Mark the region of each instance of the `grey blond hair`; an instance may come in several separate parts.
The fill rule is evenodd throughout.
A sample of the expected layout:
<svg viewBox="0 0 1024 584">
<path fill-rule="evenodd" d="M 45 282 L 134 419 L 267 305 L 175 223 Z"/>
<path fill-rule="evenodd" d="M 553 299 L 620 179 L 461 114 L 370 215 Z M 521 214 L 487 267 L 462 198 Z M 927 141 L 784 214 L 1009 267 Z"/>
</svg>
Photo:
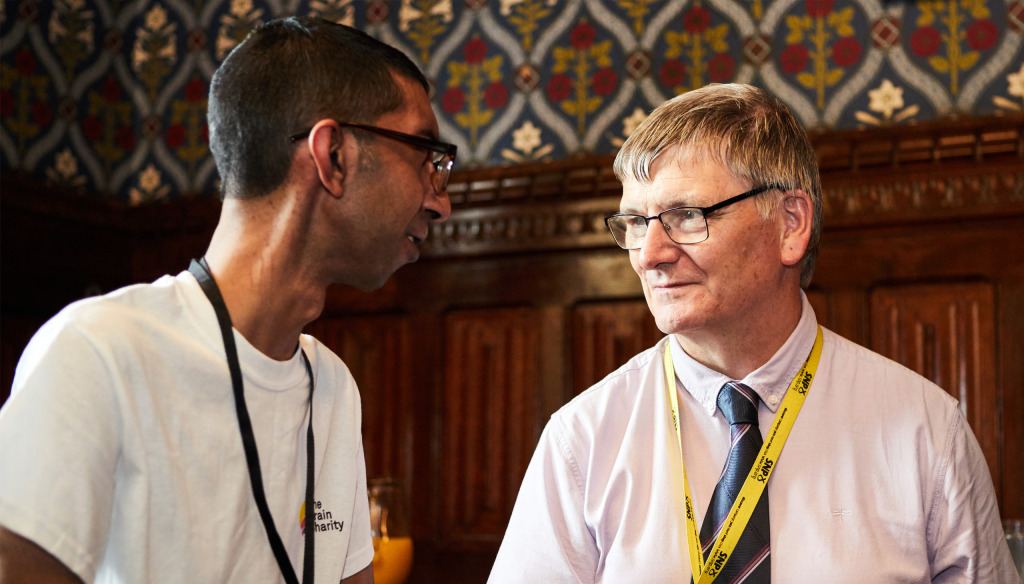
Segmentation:
<svg viewBox="0 0 1024 584">
<path fill-rule="evenodd" d="M 813 207 L 811 236 L 801 264 L 801 287 L 807 288 L 812 277 L 822 229 L 822 194 L 815 152 L 803 128 L 785 105 L 762 89 L 744 84 L 712 84 L 675 97 L 656 108 L 625 142 L 614 162 L 614 173 L 621 182 L 631 181 L 646 183 L 651 181 L 651 168 L 658 156 L 674 147 L 677 161 L 683 155 L 720 164 L 738 180 L 747 181 L 751 186 L 776 185 L 786 190 L 801 189 L 810 196 Z M 767 220 L 778 212 L 783 194 L 775 190 L 773 196 L 757 196 L 755 201 L 760 215 Z"/>
</svg>

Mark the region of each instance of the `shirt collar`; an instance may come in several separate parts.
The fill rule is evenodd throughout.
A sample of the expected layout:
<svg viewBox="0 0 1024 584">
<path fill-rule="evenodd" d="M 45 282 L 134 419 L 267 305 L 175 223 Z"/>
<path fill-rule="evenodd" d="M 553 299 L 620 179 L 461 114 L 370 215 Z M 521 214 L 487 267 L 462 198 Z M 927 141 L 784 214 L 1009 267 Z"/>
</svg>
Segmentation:
<svg viewBox="0 0 1024 584">
<path fill-rule="evenodd" d="M 802 310 L 799 322 L 783 346 L 764 364 L 739 381 L 752 388 L 769 410 L 776 412 L 791 382 L 805 362 L 816 338 L 817 320 L 805 294 L 801 291 Z M 677 376 L 682 385 L 707 412 L 709 416 L 713 416 L 717 407 L 717 396 L 722 386 L 732 379 L 697 362 L 684 351 L 674 335 L 669 335 L 672 349 L 672 357 Z"/>
</svg>

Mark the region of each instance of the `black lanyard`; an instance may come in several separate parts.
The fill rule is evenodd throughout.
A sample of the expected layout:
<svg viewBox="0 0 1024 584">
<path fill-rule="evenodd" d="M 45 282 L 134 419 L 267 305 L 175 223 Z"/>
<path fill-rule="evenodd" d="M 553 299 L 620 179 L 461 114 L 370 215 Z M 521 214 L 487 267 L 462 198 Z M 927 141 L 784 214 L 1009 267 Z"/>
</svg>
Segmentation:
<svg viewBox="0 0 1024 584">
<path fill-rule="evenodd" d="M 204 258 L 190 262 L 189 270 L 196 278 L 215 310 L 222 335 L 233 387 L 236 409 L 253 495 L 275 557 L 287 584 L 298 584 L 298 580 L 276 528 L 267 504 L 263 487 L 256 443 L 244 397 L 242 376 L 233 334 L 233 326 L 226 306 Z M 312 424 L 312 401 L 314 386 L 313 372 L 307 356 L 300 346 L 300 350 L 309 378 L 309 424 L 307 430 L 307 469 L 305 498 L 303 584 L 313 583 L 314 551 L 313 543 L 315 527 L 313 519 L 314 443 Z"/>
</svg>

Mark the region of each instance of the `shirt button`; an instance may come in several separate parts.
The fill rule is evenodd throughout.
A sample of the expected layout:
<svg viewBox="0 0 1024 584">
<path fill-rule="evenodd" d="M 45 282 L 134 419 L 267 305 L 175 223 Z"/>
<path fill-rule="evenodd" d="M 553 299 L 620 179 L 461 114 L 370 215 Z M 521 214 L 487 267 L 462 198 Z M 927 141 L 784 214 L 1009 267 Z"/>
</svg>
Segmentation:
<svg viewBox="0 0 1024 584">
<path fill-rule="evenodd" d="M 778 397 L 774 394 L 769 396 L 768 400 L 771 405 L 775 405 L 778 401 Z"/>
</svg>

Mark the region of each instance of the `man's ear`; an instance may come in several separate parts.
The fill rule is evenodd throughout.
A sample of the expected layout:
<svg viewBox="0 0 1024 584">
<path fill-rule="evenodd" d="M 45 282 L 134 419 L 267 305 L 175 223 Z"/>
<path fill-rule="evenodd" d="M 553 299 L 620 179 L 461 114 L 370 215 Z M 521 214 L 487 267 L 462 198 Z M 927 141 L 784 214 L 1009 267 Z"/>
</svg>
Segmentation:
<svg viewBox="0 0 1024 584">
<path fill-rule="evenodd" d="M 780 248 L 782 263 L 788 266 L 797 265 L 802 259 L 805 253 L 811 237 L 813 218 L 813 203 L 809 194 L 801 189 L 794 189 L 784 192 L 780 207 L 780 214 L 783 228 Z"/>
<path fill-rule="evenodd" d="M 341 197 L 347 168 L 344 144 L 345 136 L 334 120 L 324 119 L 313 126 L 307 139 L 307 146 L 310 150 L 318 176 L 325 189 L 335 197 Z"/>
</svg>

